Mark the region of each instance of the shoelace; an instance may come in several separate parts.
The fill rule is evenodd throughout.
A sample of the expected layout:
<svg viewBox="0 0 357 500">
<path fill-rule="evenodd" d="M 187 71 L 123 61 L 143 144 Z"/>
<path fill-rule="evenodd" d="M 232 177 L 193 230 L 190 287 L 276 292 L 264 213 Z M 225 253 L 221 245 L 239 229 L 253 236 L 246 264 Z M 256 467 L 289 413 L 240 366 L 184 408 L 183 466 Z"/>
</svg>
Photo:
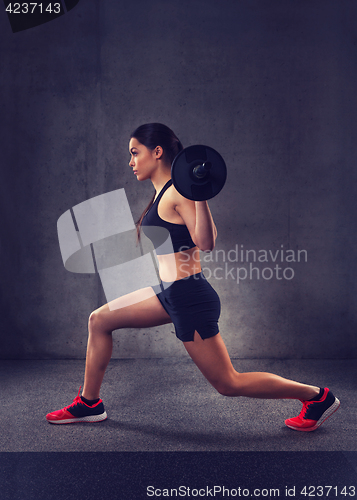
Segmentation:
<svg viewBox="0 0 357 500">
<path fill-rule="evenodd" d="M 80 387 L 77 396 L 76 396 L 71 404 L 64 408 L 64 410 L 68 410 L 67 409 L 72 407 L 78 404 L 78 403 L 82 403 L 81 396 L 80 398 L 81 385 Z"/>
<path fill-rule="evenodd" d="M 303 407 L 299 415 L 300 418 L 306 417 L 305 416 L 309 406 L 315 402 L 316 401 L 309 401 L 299 400 L 302 402 L 303 406 Z"/>
</svg>

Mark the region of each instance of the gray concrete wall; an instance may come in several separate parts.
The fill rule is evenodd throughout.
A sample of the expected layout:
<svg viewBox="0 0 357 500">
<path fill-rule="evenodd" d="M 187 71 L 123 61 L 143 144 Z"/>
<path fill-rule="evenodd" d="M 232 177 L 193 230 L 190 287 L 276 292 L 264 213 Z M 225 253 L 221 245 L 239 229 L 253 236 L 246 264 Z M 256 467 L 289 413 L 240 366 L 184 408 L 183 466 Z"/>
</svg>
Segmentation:
<svg viewBox="0 0 357 500">
<path fill-rule="evenodd" d="M 151 183 L 138 183 L 128 166 L 128 140 L 130 132 L 141 123 L 158 120 L 171 126 L 185 146 L 202 142 L 219 150 L 228 164 L 228 181 L 223 191 L 209 203 L 219 231 L 216 249 L 203 263 L 206 274 L 222 299 L 221 331 L 232 356 L 246 358 L 356 358 L 356 160 L 357 4 L 348 0 L 301 0 L 297 2 L 254 0 L 134 0 L 130 2 L 87 0 L 57 20 L 14 34 L 4 13 L 0 15 L 1 77 L 1 172 L 0 195 L 2 215 L 0 222 L 1 358 L 82 358 L 85 354 L 87 317 L 106 300 L 98 276 L 68 273 L 63 266 L 57 238 L 56 220 L 69 208 L 94 196 L 124 187 L 135 219 L 139 216 L 152 192 Z M 114 358 L 185 356 L 184 347 L 176 339 L 171 326 L 143 330 L 123 331 L 115 336 Z M 261 260 L 266 253 L 267 262 L 253 262 L 254 252 Z"/>
</svg>

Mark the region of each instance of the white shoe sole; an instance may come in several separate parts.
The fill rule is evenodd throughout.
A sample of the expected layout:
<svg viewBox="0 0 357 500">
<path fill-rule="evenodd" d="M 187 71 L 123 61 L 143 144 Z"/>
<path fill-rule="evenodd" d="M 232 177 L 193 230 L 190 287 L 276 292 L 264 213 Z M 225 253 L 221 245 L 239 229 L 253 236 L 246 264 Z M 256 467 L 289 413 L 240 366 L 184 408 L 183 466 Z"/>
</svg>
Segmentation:
<svg viewBox="0 0 357 500">
<path fill-rule="evenodd" d="M 71 419 L 55 420 L 47 420 L 49 423 L 54 424 L 65 424 L 81 422 L 91 422 L 93 423 L 103 421 L 107 419 L 107 413 L 105 412 L 99 415 L 93 415 L 84 417 L 80 417 Z"/>
</svg>

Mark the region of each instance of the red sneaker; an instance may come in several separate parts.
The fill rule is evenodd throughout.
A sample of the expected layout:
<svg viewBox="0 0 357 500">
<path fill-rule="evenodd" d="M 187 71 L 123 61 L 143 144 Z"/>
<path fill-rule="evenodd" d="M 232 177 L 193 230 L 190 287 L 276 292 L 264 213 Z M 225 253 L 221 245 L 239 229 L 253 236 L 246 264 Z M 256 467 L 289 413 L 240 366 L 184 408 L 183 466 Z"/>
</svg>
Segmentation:
<svg viewBox="0 0 357 500">
<path fill-rule="evenodd" d="M 299 431 L 311 431 L 315 430 L 340 407 L 340 402 L 332 393 L 328 388 L 325 388 L 323 396 L 320 401 L 300 401 L 304 404 L 300 414 L 296 417 L 285 420 L 285 424 L 290 428 Z"/>
<path fill-rule="evenodd" d="M 97 422 L 105 420 L 107 417 L 102 400 L 101 399 L 95 404 L 91 406 L 84 403 L 79 395 L 81 388 L 80 388 L 77 395 L 72 404 L 60 410 L 55 411 L 46 415 L 46 420 L 53 424 L 63 424 L 79 422 Z"/>
</svg>

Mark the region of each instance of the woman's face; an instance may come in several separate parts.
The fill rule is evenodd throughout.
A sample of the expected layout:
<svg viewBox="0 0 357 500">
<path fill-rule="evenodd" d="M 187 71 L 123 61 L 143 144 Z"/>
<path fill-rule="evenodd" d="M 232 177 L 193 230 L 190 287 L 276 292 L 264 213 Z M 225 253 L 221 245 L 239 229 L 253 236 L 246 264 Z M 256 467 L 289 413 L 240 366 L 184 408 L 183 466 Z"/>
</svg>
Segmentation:
<svg viewBox="0 0 357 500">
<path fill-rule="evenodd" d="M 151 177 L 151 175 L 157 167 L 156 156 L 155 151 L 150 150 L 136 139 L 132 138 L 129 143 L 129 150 L 131 157 L 129 164 L 133 171 L 139 181 L 145 180 Z"/>
</svg>

